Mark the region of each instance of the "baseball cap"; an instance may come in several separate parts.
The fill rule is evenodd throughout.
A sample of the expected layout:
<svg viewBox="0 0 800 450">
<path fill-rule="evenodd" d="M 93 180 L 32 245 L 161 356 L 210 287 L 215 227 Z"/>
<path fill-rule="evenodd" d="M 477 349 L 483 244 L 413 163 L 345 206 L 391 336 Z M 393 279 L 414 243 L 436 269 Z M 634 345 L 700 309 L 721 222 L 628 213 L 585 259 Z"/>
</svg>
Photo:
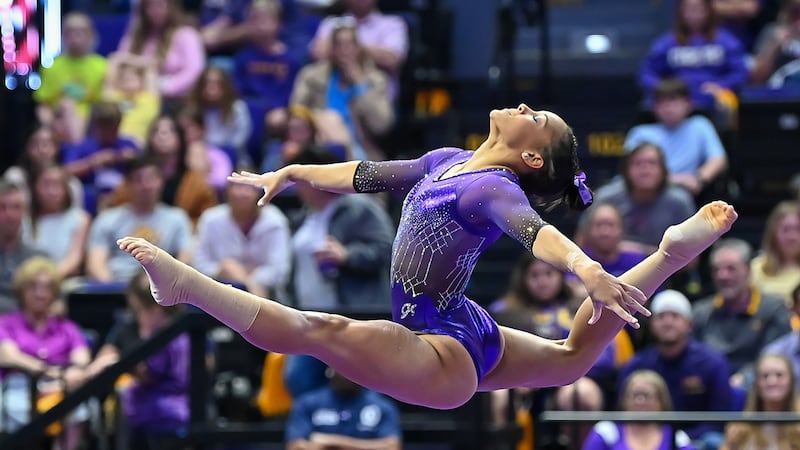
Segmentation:
<svg viewBox="0 0 800 450">
<path fill-rule="evenodd" d="M 650 308 L 651 313 L 654 315 L 665 312 L 672 312 L 683 316 L 688 319 L 692 319 L 692 308 L 690 303 L 686 296 L 680 292 L 675 290 L 665 290 L 654 296 Z"/>
</svg>

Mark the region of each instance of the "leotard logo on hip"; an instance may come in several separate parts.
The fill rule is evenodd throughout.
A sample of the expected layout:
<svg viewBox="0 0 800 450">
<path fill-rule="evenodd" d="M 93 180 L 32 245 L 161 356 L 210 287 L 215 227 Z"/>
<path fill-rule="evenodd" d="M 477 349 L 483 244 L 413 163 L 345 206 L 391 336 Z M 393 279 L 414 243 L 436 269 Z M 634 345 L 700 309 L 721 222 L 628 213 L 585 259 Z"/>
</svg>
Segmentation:
<svg viewBox="0 0 800 450">
<path fill-rule="evenodd" d="M 409 316 L 414 316 L 416 307 L 417 307 L 417 304 L 410 303 L 406 303 L 402 305 L 401 311 L 401 315 L 400 320 L 407 318 Z"/>
</svg>

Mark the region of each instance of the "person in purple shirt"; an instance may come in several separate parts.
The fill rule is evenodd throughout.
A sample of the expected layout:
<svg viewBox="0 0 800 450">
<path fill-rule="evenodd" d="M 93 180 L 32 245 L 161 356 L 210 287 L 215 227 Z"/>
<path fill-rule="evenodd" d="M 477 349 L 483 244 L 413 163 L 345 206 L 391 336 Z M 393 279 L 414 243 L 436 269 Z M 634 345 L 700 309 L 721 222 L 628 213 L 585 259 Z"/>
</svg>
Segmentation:
<svg viewBox="0 0 800 450">
<path fill-rule="evenodd" d="M 84 367 L 91 359 L 90 349 L 77 324 L 52 312 L 61 288 L 61 278 L 56 264 L 47 258 L 36 256 L 25 261 L 15 272 L 13 285 L 20 304 L 20 311 L 0 316 L 0 365 L 6 368 L 2 371 L 3 389 L 0 393 L 4 410 L 0 418 L 0 427 L 7 432 L 12 432 L 26 423 L 30 417 L 30 375 L 41 376 L 37 391 L 39 395 L 55 394 L 77 387 L 84 379 Z M 65 449 L 76 449 L 81 441 L 80 422 L 88 419 L 88 410 L 81 406 L 69 417 L 61 440 Z"/>
<path fill-rule="evenodd" d="M 234 80 L 238 91 L 249 103 L 256 103 L 266 111 L 279 107 L 287 107 L 296 75 L 302 64 L 302 58 L 279 39 L 280 27 L 280 3 L 276 0 L 255 0 L 250 7 L 247 18 L 249 44 L 237 52 L 235 58 Z"/>
<path fill-rule="evenodd" d="M 84 206 L 90 212 L 94 212 L 102 194 L 109 193 L 123 182 L 124 176 L 124 163 L 133 159 L 140 151 L 138 144 L 132 139 L 119 135 L 119 129 L 122 118 L 121 111 L 116 103 L 106 102 L 95 105 L 92 112 L 91 133 L 85 140 L 78 144 L 68 146 L 64 148 L 62 157 L 65 168 L 69 174 L 77 177 L 82 183 L 84 187 Z"/>
<path fill-rule="evenodd" d="M 692 339 L 692 308 L 690 302 L 682 293 L 672 290 L 666 290 L 654 296 L 651 306 L 652 316 L 650 320 L 650 328 L 655 340 L 655 344 L 635 354 L 633 358 L 621 371 L 620 380 L 626 379 L 632 372 L 647 369 L 657 372 L 666 380 L 674 411 L 732 411 L 732 392 L 728 380 L 731 374 L 729 364 L 723 355 L 707 346 Z M 705 423 L 685 424 L 684 429 L 700 449 L 717 450 L 723 439 L 723 431 L 722 424 Z"/>
<path fill-rule="evenodd" d="M 616 205 L 606 201 L 597 202 L 583 214 L 579 222 L 576 237 L 576 241 L 588 256 L 601 264 L 606 271 L 612 275 L 618 277 L 645 259 L 647 255 L 640 250 L 641 246 L 623 242 L 625 227 L 622 213 Z M 579 293 L 578 297 L 585 297 L 585 292 L 579 280 L 575 278 L 573 274 L 567 274 L 566 278 L 571 288 Z"/>
<path fill-rule="evenodd" d="M 324 165 L 293 165 L 261 175 L 244 172 L 231 175 L 231 181 L 265 188 L 262 205 L 295 182 L 338 193 L 392 193 L 406 196 L 391 259 L 392 320 L 361 321 L 326 313 L 301 311 L 242 292 L 208 278 L 168 255 L 143 238 L 124 237 L 118 241 L 119 248 L 134 257 L 147 271 L 156 300 L 163 306 L 190 302 L 209 313 L 259 347 L 285 354 L 305 353 L 317 357 L 352 381 L 407 403 L 442 409 L 461 406 L 477 392 L 522 386 L 539 387 L 568 384 L 586 373 L 625 323 L 639 324 L 633 313 L 649 314 L 643 304 L 654 289 L 728 230 L 737 217 L 733 208 L 721 201 L 708 204 L 693 217 L 667 231 L 659 251 L 619 279 L 608 274 L 573 243 L 536 213 L 526 193 L 537 196 L 536 204 L 565 202 L 575 209 L 585 209 L 593 200 L 584 174 L 578 167 L 576 138 L 564 120 L 550 111 L 536 111 L 521 103 L 518 108 L 491 110 L 489 138 L 474 152 L 450 147 L 433 151 L 413 161 L 354 161 Z M 463 294 L 480 254 L 504 233 L 516 238 L 526 250 L 562 270 L 577 272 L 590 294 L 577 313 L 572 332 L 566 340 L 554 341 L 497 325 L 482 308 Z M 600 314 L 607 308 L 615 314 Z"/>
<path fill-rule="evenodd" d="M 190 361 L 190 344 L 188 336 L 183 334 L 172 341 L 163 349 L 138 365 L 128 377 L 121 378 L 117 385 L 128 433 L 129 449 L 154 450 L 165 448 L 175 448 L 175 444 L 181 442 L 190 417 L 188 396 Z M 96 375 L 107 367 L 114 364 L 125 354 L 156 333 L 182 312 L 182 308 L 158 308 L 153 301 L 146 275 L 141 271 L 131 279 L 126 290 L 126 300 L 133 317 L 125 316 L 115 324 L 95 358 L 86 368 L 87 379 Z"/>
<path fill-rule="evenodd" d="M 654 88 L 664 79 L 676 78 L 682 79 L 689 85 L 693 104 L 697 107 L 709 111 L 717 111 L 715 95 L 724 89 L 736 92 L 747 80 L 749 73 L 745 63 L 745 55 L 741 44 L 736 37 L 724 30 L 717 27 L 712 0 L 681 0 L 678 5 L 675 30 L 660 36 L 653 44 L 640 69 L 639 82 L 649 100 Z"/>
<path fill-rule="evenodd" d="M 674 434 L 674 442 L 670 442 L 673 438 L 672 427 L 655 423 L 618 423 L 603 421 L 596 424 L 583 444 L 582 450 L 629 450 L 647 448 L 658 450 L 695 450 L 689 438 L 683 431 L 679 430 Z M 657 373 L 650 370 L 640 370 L 631 374 L 624 384 L 620 398 L 620 410 L 635 412 L 672 411 L 672 406 L 668 390 L 664 379 Z"/>
</svg>

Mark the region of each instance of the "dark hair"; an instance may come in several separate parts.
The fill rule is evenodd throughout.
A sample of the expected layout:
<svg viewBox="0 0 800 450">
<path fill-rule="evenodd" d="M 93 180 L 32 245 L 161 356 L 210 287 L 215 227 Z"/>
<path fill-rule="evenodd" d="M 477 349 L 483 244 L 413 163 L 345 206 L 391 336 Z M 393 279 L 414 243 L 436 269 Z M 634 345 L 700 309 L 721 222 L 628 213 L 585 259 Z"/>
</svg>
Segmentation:
<svg viewBox="0 0 800 450">
<path fill-rule="evenodd" d="M 676 39 L 680 45 L 686 45 L 691 37 L 691 32 L 683 19 L 683 6 L 686 0 L 679 0 L 676 10 L 675 27 L 674 32 Z M 701 34 L 708 40 L 712 40 L 716 37 L 717 25 L 717 17 L 711 0 L 703 0 L 708 16 L 706 21 L 702 27 Z"/>
<path fill-rule="evenodd" d="M 36 236 L 37 230 L 37 220 L 41 214 L 42 208 L 41 201 L 38 196 L 36 190 L 36 185 L 41 177 L 49 170 L 57 170 L 61 177 L 61 183 L 65 193 L 65 197 L 64 202 L 61 206 L 63 211 L 68 210 L 72 205 L 72 198 L 69 186 L 69 176 L 63 167 L 55 163 L 51 163 L 38 168 L 33 173 L 33 177 L 29 180 L 30 200 L 30 218 L 32 219 L 30 224 L 33 236 Z"/>
<path fill-rule="evenodd" d="M 157 168 L 159 174 L 163 177 L 163 173 L 160 161 L 151 155 L 143 154 L 129 161 L 125 166 L 125 172 L 127 177 L 131 177 L 136 172 L 142 169 L 152 167 Z"/>
<path fill-rule="evenodd" d="M 568 127 L 562 136 L 549 147 L 545 148 L 542 154 L 544 165 L 541 169 L 529 173 L 520 177 L 520 185 L 526 194 L 534 197 L 534 203 L 548 211 L 563 203 L 571 210 L 582 211 L 589 207 L 593 201 L 593 192 L 581 181 L 590 198 L 587 202 L 583 200 L 576 177 L 582 172 L 579 166 L 577 151 L 577 140 L 572 129 Z"/>
<path fill-rule="evenodd" d="M 177 117 L 171 114 L 160 114 L 151 124 L 148 133 L 143 154 L 158 159 L 157 154 L 153 147 L 153 140 L 157 127 L 162 120 L 166 120 L 171 122 L 177 136 L 178 142 L 178 150 L 177 157 L 178 163 L 177 172 L 170 177 L 181 177 L 187 170 L 186 157 L 188 150 L 188 146 L 183 128 L 181 126 Z"/>
<path fill-rule="evenodd" d="M 25 174 L 28 180 L 32 179 L 35 173 L 39 168 L 34 163 L 30 156 L 30 147 L 35 136 L 42 132 L 49 132 L 51 136 L 51 140 L 56 148 L 58 154 L 58 146 L 53 136 L 53 132 L 50 126 L 37 123 L 26 133 L 25 147 L 24 151 L 20 152 L 17 164 Z M 59 158 L 57 154 L 55 158 Z"/>
<path fill-rule="evenodd" d="M 637 154 L 649 148 L 656 150 L 658 163 L 664 175 L 663 179 L 658 188 L 658 191 L 661 192 L 666 189 L 669 183 L 669 171 L 666 162 L 663 150 L 656 144 L 649 142 L 643 142 L 637 146 L 623 157 L 620 163 L 620 167 L 619 171 L 622 175 L 623 179 L 625 183 L 626 189 L 630 191 L 633 187 L 628 173 L 633 159 Z"/>
<path fill-rule="evenodd" d="M 527 287 L 526 278 L 527 273 L 530 267 L 540 260 L 531 254 L 531 252 L 522 252 L 513 267 L 508 285 L 508 289 L 503 297 L 511 308 L 522 308 L 539 304 L 542 300 L 535 297 Z M 571 298 L 573 294 L 571 289 L 567 283 L 565 277 L 562 272 L 561 286 L 555 298 L 559 302 L 565 303 Z"/>
<path fill-rule="evenodd" d="M 665 79 L 658 83 L 654 90 L 653 94 L 656 101 L 664 99 L 675 98 L 684 98 L 688 99 L 690 97 L 688 84 L 683 80 L 674 78 L 676 79 Z"/>
<path fill-rule="evenodd" d="M 190 120 L 194 124 L 200 126 L 201 128 L 205 128 L 205 116 L 202 110 L 195 105 L 189 105 L 181 109 L 178 115 L 178 119 L 183 118 Z"/>
<path fill-rule="evenodd" d="M 117 127 L 121 123 L 122 115 L 119 105 L 117 103 L 104 101 L 95 104 L 92 110 L 92 124 L 95 126 L 113 126 Z"/>
</svg>

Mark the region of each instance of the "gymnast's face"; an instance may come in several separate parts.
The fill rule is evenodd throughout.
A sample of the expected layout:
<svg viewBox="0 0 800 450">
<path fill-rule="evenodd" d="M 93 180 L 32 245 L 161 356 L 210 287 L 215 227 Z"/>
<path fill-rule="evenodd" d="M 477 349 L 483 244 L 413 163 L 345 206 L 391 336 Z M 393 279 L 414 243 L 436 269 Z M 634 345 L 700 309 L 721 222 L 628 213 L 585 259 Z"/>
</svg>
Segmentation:
<svg viewBox="0 0 800 450">
<path fill-rule="evenodd" d="M 567 131 L 567 124 L 557 115 L 548 111 L 537 111 L 524 104 L 520 104 L 516 109 L 509 108 L 491 111 L 490 116 L 491 129 L 506 146 L 515 151 L 523 152 L 533 150 L 539 152 L 550 146 Z"/>
</svg>

